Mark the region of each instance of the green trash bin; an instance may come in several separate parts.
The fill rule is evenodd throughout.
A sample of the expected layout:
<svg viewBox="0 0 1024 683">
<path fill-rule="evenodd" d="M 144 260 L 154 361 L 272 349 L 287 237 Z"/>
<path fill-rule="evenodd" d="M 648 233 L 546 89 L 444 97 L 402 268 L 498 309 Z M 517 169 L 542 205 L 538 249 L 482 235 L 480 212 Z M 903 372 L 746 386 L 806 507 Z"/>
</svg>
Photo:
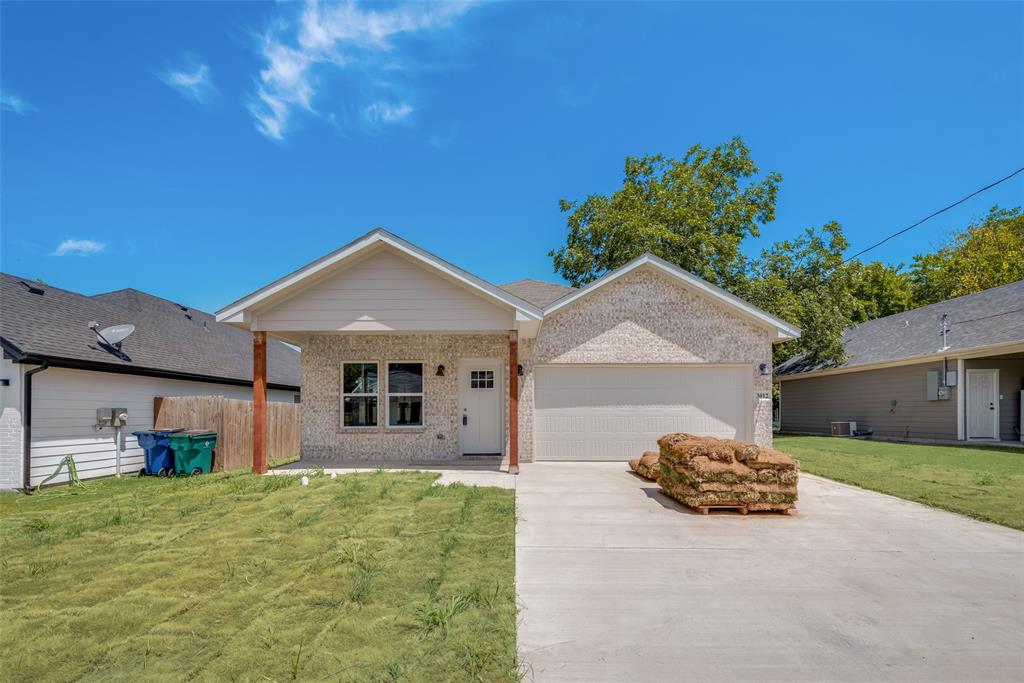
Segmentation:
<svg viewBox="0 0 1024 683">
<path fill-rule="evenodd" d="M 203 473 L 208 473 L 212 470 L 213 454 L 217 441 L 217 434 L 208 430 L 187 430 L 169 435 L 171 449 L 174 453 L 175 475 L 191 475 Z"/>
</svg>

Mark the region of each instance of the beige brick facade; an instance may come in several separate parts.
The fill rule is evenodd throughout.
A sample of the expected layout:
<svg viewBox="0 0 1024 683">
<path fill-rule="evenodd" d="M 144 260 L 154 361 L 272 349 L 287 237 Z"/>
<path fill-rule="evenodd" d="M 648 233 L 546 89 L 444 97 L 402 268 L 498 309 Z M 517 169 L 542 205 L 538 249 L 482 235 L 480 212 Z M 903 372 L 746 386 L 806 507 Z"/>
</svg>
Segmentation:
<svg viewBox="0 0 1024 683">
<path fill-rule="evenodd" d="M 311 335 L 302 352 L 302 388 L 301 434 L 302 454 L 305 458 L 341 458 L 357 460 L 452 460 L 459 456 L 459 426 L 457 362 L 461 358 L 503 359 L 503 375 L 507 375 L 508 333 L 491 335 L 453 334 L 399 334 Z M 419 361 L 424 363 L 424 428 L 390 428 L 383 426 L 385 397 L 381 383 L 379 426 L 375 428 L 345 428 L 341 426 L 340 372 L 343 361 L 378 361 L 383 376 L 386 361 Z M 445 376 L 437 377 L 436 371 L 438 365 L 445 365 Z M 507 392 L 504 412 L 507 420 Z"/>
<path fill-rule="evenodd" d="M 508 349 L 507 334 L 481 335 L 457 334 L 377 334 L 335 335 L 312 335 L 302 354 L 302 449 L 304 457 L 368 460 L 457 459 L 459 427 L 457 364 L 458 358 L 493 358 L 505 360 L 507 370 Z M 638 268 L 544 319 L 537 339 L 523 339 L 520 344 L 520 361 L 525 371 L 520 379 L 519 458 L 526 463 L 533 458 L 533 369 L 536 364 L 585 363 L 708 363 L 749 365 L 755 393 L 770 396 L 771 378 L 760 374 L 758 364 L 771 362 L 771 332 L 733 313 L 718 302 L 692 292 L 652 268 Z M 382 364 L 389 360 L 424 361 L 424 428 L 415 430 L 379 428 L 353 430 L 341 428 L 340 365 L 344 360 L 376 360 Z M 771 400 L 750 398 L 755 440 L 762 445 L 771 444 Z M 437 365 L 446 366 L 445 377 L 435 376 Z"/>
<path fill-rule="evenodd" d="M 521 362 L 524 366 L 520 399 L 520 459 L 527 463 L 533 456 L 533 367 L 538 364 L 581 363 L 689 363 L 750 364 L 755 394 L 771 394 L 771 377 L 761 375 L 758 368 L 761 363 L 771 363 L 771 332 L 746 321 L 711 299 L 694 293 L 652 268 L 640 268 L 627 274 L 545 318 L 537 338 L 521 344 Z M 771 445 L 771 401 L 752 399 L 750 409 L 753 413 L 754 437 L 759 444 Z"/>
</svg>

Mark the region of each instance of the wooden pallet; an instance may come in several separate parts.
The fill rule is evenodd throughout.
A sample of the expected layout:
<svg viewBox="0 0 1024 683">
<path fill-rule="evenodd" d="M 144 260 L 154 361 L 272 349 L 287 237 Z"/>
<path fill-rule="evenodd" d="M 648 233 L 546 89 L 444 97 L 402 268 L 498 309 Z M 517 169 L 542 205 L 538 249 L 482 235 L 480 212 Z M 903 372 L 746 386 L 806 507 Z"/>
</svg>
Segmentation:
<svg viewBox="0 0 1024 683">
<path fill-rule="evenodd" d="M 746 506 L 732 505 L 710 505 L 708 506 L 702 506 L 690 507 L 695 511 L 704 515 L 708 515 L 710 510 L 714 509 L 733 510 L 737 511 L 742 515 L 748 515 L 748 509 Z"/>
</svg>

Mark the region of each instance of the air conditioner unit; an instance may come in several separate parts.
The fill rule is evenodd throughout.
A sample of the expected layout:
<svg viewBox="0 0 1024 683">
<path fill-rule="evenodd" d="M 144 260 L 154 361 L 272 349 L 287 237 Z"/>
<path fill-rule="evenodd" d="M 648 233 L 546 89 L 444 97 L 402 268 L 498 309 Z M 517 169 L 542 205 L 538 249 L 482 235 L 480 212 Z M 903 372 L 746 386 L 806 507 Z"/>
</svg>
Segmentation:
<svg viewBox="0 0 1024 683">
<path fill-rule="evenodd" d="M 857 423 L 854 421 L 848 421 L 844 422 L 831 422 L 831 436 L 844 436 L 849 437 L 854 435 L 857 430 Z"/>
</svg>

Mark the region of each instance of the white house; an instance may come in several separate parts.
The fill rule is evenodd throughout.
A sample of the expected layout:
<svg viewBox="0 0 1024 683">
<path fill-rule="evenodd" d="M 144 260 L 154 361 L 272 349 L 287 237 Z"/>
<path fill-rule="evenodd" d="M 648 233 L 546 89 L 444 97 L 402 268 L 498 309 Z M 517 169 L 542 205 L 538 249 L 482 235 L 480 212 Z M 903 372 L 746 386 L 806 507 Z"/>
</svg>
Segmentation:
<svg viewBox="0 0 1024 683">
<path fill-rule="evenodd" d="M 0 273 L 0 341 L 4 353 L 0 366 L 0 489 L 32 487 L 50 474 L 65 455 L 73 455 L 81 478 L 115 475 L 118 460 L 123 473 L 136 473 L 143 465 L 143 454 L 131 432 L 152 427 L 155 396 L 216 395 L 245 399 L 252 397 L 252 348 L 248 334 L 216 322 L 211 315 L 132 289 L 88 296 Z M 268 400 L 292 402 L 299 400 L 299 351 L 276 341 L 267 347 L 272 366 L 268 379 Z M 135 331 L 117 349 L 102 342 L 89 323 L 105 326 L 133 324 Z M 100 426 L 97 410 L 125 409 L 127 423 L 122 427 Z"/>
</svg>

